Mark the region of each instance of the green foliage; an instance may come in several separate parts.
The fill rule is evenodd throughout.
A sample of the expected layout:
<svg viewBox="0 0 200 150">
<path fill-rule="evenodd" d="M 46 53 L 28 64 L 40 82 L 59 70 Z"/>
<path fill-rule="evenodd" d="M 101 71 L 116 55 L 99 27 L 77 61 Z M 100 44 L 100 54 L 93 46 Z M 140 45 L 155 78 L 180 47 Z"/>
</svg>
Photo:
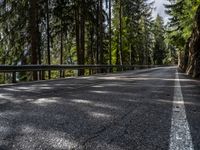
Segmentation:
<svg viewBox="0 0 200 150">
<path fill-rule="evenodd" d="M 188 0 L 169 0 L 170 4 L 166 5 L 167 11 L 166 11 L 171 17 L 169 21 L 170 21 L 168 29 L 169 31 L 169 35 L 170 43 L 180 50 L 183 50 L 186 42 L 191 35 L 191 34 L 194 24 L 193 25 L 195 15 L 197 8 L 200 3 L 200 1 L 198 0 L 192 0 L 194 1 Z"/>
<path fill-rule="evenodd" d="M 165 35 L 164 22 L 162 18 L 158 15 L 154 23 L 154 28 L 153 26 L 154 34 L 154 39 L 153 56 L 153 60 L 154 64 L 159 65 L 161 65 L 165 62 L 163 62 L 166 57 L 166 52 Z"/>
<path fill-rule="evenodd" d="M 147 0 L 139 0 L 135 1 L 131 0 L 112 0 L 110 5 L 112 5 L 112 18 L 109 18 L 109 0 L 104 1 L 102 0 L 22 0 L 18 1 L 14 0 L 2 0 L 0 3 L 0 64 L 17 65 L 24 65 L 32 63 L 32 49 L 33 45 L 31 37 L 35 37 L 36 62 L 38 64 L 49 64 L 48 60 L 51 60 L 50 64 L 77 64 L 80 56 L 78 52 L 83 51 L 82 56 L 84 64 L 100 64 L 98 63 L 108 64 L 110 59 L 112 60 L 112 64 L 120 64 L 121 61 L 124 64 L 153 64 L 153 61 L 158 61 L 156 64 L 162 64 L 166 56 L 165 52 L 165 43 L 164 38 L 165 32 L 162 19 L 154 21 L 152 17 L 152 13 L 153 5 Z M 34 22 L 37 28 L 36 33 L 31 33 L 30 22 L 30 15 L 33 1 L 36 2 L 36 21 Z M 33 77 L 31 73 L 19 73 L 16 77 L 20 80 L 29 80 Z M 191 31 L 191 26 L 183 29 L 184 33 L 179 40 L 186 39 L 189 35 Z M 188 22 L 181 23 L 177 21 L 177 16 L 175 16 L 173 24 L 179 24 L 178 27 L 190 23 Z M 174 8 L 171 12 L 171 8 L 177 6 L 167 6 L 171 14 L 174 14 L 175 10 L 183 8 Z M 175 32 L 171 32 L 171 37 L 177 39 L 180 33 Z M 52 72 L 52 78 L 56 78 L 59 76 L 59 72 Z M 112 23 L 111 34 L 109 30 L 109 25 L 110 19 Z M 186 5 L 184 3 L 184 7 L 191 5 L 191 4 L 188 0 Z M 110 42 L 111 44 L 111 59 L 109 54 L 110 52 Z M 0 75 L 0 81 L 5 79 Z M 48 55 L 48 50 L 50 50 L 50 59 Z M 159 60 L 155 60 L 155 57 L 161 59 Z M 68 74 L 75 74 L 72 72 L 68 72 Z M 197 8 L 192 8 L 192 12 Z M 47 74 L 42 75 L 46 78 Z M 101 2 L 104 2 L 101 8 Z M 191 12 L 183 12 L 187 14 Z M 193 18 L 192 14 L 189 18 Z M 62 57 L 64 61 L 60 61 Z M 85 73 L 89 74 L 89 70 Z"/>
<path fill-rule="evenodd" d="M 127 64 L 144 64 L 144 65 L 153 63 L 152 62 L 152 57 L 153 37 L 152 39 L 153 33 L 152 27 L 153 23 L 153 20 L 151 15 L 152 9 L 152 3 L 147 3 L 147 1 L 141 0 L 136 1 L 128 0 L 122 2 L 123 16 L 122 22 L 123 30 L 122 35 L 123 39 L 122 44 L 123 42 L 123 52 L 125 60 L 123 61 Z M 117 55 L 119 52 L 119 43 L 118 45 L 120 31 L 119 33 L 119 7 L 117 1 L 114 4 L 114 9 L 113 14 L 114 12 L 113 23 L 113 62 L 117 64 L 118 59 L 119 59 Z"/>
</svg>

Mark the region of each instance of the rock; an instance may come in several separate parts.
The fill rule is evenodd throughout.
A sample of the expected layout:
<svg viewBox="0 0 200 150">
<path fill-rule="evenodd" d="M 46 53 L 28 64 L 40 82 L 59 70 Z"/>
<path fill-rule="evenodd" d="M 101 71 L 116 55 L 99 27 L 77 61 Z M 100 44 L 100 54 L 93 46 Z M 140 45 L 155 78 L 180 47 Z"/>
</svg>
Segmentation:
<svg viewBox="0 0 200 150">
<path fill-rule="evenodd" d="M 195 22 L 194 28 L 191 36 L 186 44 L 185 49 L 185 53 L 183 58 L 182 59 L 180 67 L 185 71 L 186 71 L 188 75 L 192 75 L 190 76 L 197 78 L 195 77 L 200 77 L 200 6 L 199 6 L 196 13 Z M 188 50 L 189 48 L 189 52 Z"/>
</svg>

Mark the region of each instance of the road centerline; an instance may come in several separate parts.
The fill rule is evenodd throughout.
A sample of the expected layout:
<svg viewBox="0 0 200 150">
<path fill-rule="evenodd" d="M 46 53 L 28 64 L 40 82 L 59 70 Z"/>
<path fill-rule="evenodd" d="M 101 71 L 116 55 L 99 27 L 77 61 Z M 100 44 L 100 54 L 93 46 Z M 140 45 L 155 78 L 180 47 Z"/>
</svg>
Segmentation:
<svg viewBox="0 0 200 150">
<path fill-rule="evenodd" d="M 194 150 L 192 139 L 189 127 L 189 123 L 188 123 L 186 114 L 184 102 L 179 78 L 178 71 L 176 71 L 175 84 L 174 91 L 173 104 L 172 113 L 171 126 L 170 141 L 169 150 Z"/>
</svg>

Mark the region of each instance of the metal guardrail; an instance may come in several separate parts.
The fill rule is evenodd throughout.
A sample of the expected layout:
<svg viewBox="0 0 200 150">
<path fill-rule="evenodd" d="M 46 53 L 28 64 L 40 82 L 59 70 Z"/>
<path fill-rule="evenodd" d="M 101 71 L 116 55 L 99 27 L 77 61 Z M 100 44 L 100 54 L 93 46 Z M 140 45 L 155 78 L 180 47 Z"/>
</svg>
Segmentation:
<svg viewBox="0 0 200 150">
<path fill-rule="evenodd" d="M 118 71 L 131 70 L 137 69 L 152 68 L 157 67 L 161 67 L 163 66 L 155 65 L 0 65 L 0 73 L 7 73 L 11 74 L 12 81 L 10 82 L 15 83 L 17 82 L 16 79 L 17 72 L 36 72 L 41 74 L 37 74 L 38 79 L 41 80 L 45 80 L 45 78 L 43 79 L 41 75 L 43 75 L 40 73 L 47 71 L 60 71 L 60 76 L 61 78 L 65 77 L 65 75 L 64 71 L 67 70 L 82 70 L 89 69 L 90 71 L 93 70 L 97 70 L 94 72 L 99 73 L 105 72 L 103 73 L 109 73 L 113 72 L 114 69 L 118 69 L 114 71 Z M 49 79 L 51 78 L 50 76 Z"/>
<path fill-rule="evenodd" d="M 109 69 L 116 68 L 123 69 L 127 68 L 128 69 L 142 68 L 146 68 L 161 67 L 157 65 L 0 65 L 0 72 L 4 73 L 8 72 L 16 72 L 39 71 L 45 71 L 52 70 L 50 71 L 57 70 L 71 70 L 88 69 Z"/>
</svg>

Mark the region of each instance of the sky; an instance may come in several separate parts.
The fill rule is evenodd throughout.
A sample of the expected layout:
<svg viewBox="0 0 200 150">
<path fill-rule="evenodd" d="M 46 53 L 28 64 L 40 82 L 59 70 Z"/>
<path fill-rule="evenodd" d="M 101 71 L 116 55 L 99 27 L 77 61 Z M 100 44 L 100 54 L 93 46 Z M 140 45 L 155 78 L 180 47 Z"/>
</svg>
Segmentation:
<svg viewBox="0 0 200 150">
<path fill-rule="evenodd" d="M 165 23 L 167 23 L 169 16 L 165 13 L 165 9 L 164 4 L 167 4 L 167 0 L 155 0 L 155 5 L 154 3 L 155 7 L 155 10 L 153 12 L 153 16 L 156 17 L 157 15 L 158 14 L 164 18 Z"/>
</svg>

